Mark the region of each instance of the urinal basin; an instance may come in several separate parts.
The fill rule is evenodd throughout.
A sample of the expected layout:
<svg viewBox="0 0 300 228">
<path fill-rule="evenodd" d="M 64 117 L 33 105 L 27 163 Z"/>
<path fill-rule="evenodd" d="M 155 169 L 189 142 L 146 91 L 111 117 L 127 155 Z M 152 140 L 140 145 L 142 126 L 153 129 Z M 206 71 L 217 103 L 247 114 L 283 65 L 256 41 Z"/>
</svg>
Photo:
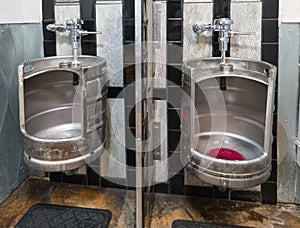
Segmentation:
<svg viewBox="0 0 300 228">
<path fill-rule="evenodd" d="M 25 161 L 31 166 L 36 169 L 49 172 L 55 172 L 75 169 L 98 158 L 105 148 L 106 136 L 106 97 L 107 93 L 106 64 L 105 60 L 99 57 L 87 56 L 80 56 L 79 59 L 81 63 L 80 67 L 71 67 L 72 56 L 65 57 L 52 57 L 29 61 L 19 67 L 19 91 L 20 113 L 20 125 L 24 143 L 24 153 Z"/>
<path fill-rule="evenodd" d="M 182 101 L 182 108 L 184 116 L 182 120 L 182 145 L 188 163 L 187 167 L 197 176 L 204 181 L 210 184 L 222 187 L 237 188 L 246 188 L 258 185 L 266 181 L 270 177 L 272 154 L 272 143 L 273 139 L 272 132 L 275 86 L 276 68 L 272 65 L 264 62 L 230 58 L 226 59 L 226 65 L 220 66 L 220 58 L 191 59 L 183 64 L 184 78 L 183 90 L 188 94 Z M 212 150 L 235 151 L 236 160 L 229 156 L 212 156 Z"/>
</svg>

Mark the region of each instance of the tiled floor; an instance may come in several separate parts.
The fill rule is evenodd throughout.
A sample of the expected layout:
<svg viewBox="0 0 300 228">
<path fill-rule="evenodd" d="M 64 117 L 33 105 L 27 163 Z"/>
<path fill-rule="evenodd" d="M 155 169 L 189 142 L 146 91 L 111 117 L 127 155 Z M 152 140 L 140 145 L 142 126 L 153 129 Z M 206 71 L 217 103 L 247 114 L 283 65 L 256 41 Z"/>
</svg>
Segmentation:
<svg viewBox="0 0 300 228">
<path fill-rule="evenodd" d="M 300 227 L 300 206 L 290 205 L 279 205 L 275 206 L 233 201 L 217 200 L 173 195 L 155 194 L 151 212 L 147 218 L 146 225 L 153 228 L 170 227 L 174 220 L 180 219 L 211 222 L 244 226 L 259 227 Z M 135 192 L 117 189 L 100 189 L 96 187 L 88 187 L 58 183 L 52 183 L 45 179 L 29 178 L 13 195 L 0 206 L 0 228 L 13 227 L 32 205 L 39 202 L 93 208 L 98 208 L 111 210 L 113 215 L 110 227 L 135 227 L 134 219 L 135 203 Z"/>
</svg>

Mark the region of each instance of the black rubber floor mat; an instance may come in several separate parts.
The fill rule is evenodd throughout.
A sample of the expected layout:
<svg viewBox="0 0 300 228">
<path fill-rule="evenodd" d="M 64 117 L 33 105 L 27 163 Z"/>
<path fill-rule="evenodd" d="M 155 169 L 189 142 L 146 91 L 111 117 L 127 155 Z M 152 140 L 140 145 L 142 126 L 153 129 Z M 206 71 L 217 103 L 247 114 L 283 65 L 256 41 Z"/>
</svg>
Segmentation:
<svg viewBox="0 0 300 228">
<path fill-rule="evenodd" d="M 32 206 L 22 218 L 15 227 L 18 228 L 46 228 L 50 227 L 61 228 L 69 228 L 76 227 L 87 228 L 85 227 L 94 228 L 108 228 L 112 215 L 110 211 L 105 210 L 84 208 L 68 206 L 64 206 L 48 204 L 37 204 Z"/>
<path fill-rule="evenodd" d="M 184 220 L 175 220 L 172 224 L 172 228 L 248 228 L 250 227 L 245 227 L 230 225 L 223 225 L 211 223 L 201 222 L 190 221 Z"/>
</svg>

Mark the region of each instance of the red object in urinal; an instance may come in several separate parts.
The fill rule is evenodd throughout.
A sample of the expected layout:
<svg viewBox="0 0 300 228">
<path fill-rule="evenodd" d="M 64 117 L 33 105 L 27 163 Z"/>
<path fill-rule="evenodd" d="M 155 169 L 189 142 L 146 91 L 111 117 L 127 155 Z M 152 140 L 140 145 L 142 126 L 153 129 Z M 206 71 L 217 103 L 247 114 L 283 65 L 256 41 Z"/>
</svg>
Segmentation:
<svg viewBox="0 0 300 228">
<path fill-rule="evenodd" d="M 214 148 L 216 149 L 211 149 L 207 154 L 208 156 L 213 157 L 218 159 L 229 160 L 237 160 L 242 161 L 240 160 L 245 160 L 244 156 L 240 153 L 234 150 L 227 148 Z"/>
</svg>

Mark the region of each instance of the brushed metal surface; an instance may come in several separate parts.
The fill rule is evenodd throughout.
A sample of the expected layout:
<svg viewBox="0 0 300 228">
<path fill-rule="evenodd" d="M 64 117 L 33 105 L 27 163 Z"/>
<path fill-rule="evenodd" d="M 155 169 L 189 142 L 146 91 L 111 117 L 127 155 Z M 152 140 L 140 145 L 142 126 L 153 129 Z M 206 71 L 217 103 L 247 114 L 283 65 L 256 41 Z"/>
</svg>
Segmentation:
<svg viewBox="0 0 300 228">
<path fill-rule="evenodd" d="M 277 181 L 277 198 L 278 202 L 293 203 L 300 203 L 300 167 L 297 163 L 297 149 L 295 144 L 295 140 L 297 131 L 297 125 L 299 97 L 299 67 L 300 45 L 300 24 L 280 24 L 279 29 L 279 70 L 278 93 L 278 114 L 277 137 L 277 161 L 278 167 L 277 174 L 278 172 Z"/>
<path fill-rule="evenodd" d="M 106 96 L 107 92 L 106 83 L 106 65 L 104 59 L 97 57 L 82 56 L 78 59 L 83 62 L 80 68 L 71 68 L 72 55 L 68 57 L 53 57 L 30 61 L 25 63 L 19 67 L 19 91 L 20 113 L 20 122 L 21 130 L 23 135 L 25 160 L 31 166 L 39 170 L 48 171 L 63 171 L 77 168 L 96 159 L 103 152 L 106 139 Z"/>
<path fill-rule="evenodd" d="M 262 183 L 268 179 L 271 171 L 271 162 L 272 156 L 271 146 L 273 139 L 272 135 L 273 111 L 275 89 L 276 67 L 264 62 L 229 58 L 225 61 L 233 65 L 233 71 L 221 71 L 219 65 L 220 58 L 207 58 L 203 59 L 196 59 L 185 62 L 183 67 L 184 71 L 184 83 L 183 88 L 189 96 L 190 100 L 182 100 L 182 109 L 185 116 L 182 120 L 182 126 L 183 130 L 182 143 L 184 152 L 189 163 L 188 166 L 192 172 L 202 180 L 213 185 L 232 188 L 247 188 L 255 186 Z M 244 161 L 231 161 L 213 158 L 206 155 L 210 150 L 217 148 L 229 148 L 242 154 L 245 159 Z M 220 78 L 225 79 L 225 89 L 220 85 L 221 81 Z"/>
<path fill-rule="evenodd" d="M 1 185 L 0 190 L 0 203 L 4 201 L 28 176 L 28 168 L 24 162 L 22 155 L 23 153 L 23 145 L 21 132 L 19 130 L 19 119 L 18 115 L 19 111 L 18 98 L 18 65 L 28 58 L 41 58 L 43 55 L 43 29 L 41 24 L 2 24 L 0 27 L 0 55 L 1 59 L 0 70 L 0 146 L 0 181 Z"/>
</svg>

